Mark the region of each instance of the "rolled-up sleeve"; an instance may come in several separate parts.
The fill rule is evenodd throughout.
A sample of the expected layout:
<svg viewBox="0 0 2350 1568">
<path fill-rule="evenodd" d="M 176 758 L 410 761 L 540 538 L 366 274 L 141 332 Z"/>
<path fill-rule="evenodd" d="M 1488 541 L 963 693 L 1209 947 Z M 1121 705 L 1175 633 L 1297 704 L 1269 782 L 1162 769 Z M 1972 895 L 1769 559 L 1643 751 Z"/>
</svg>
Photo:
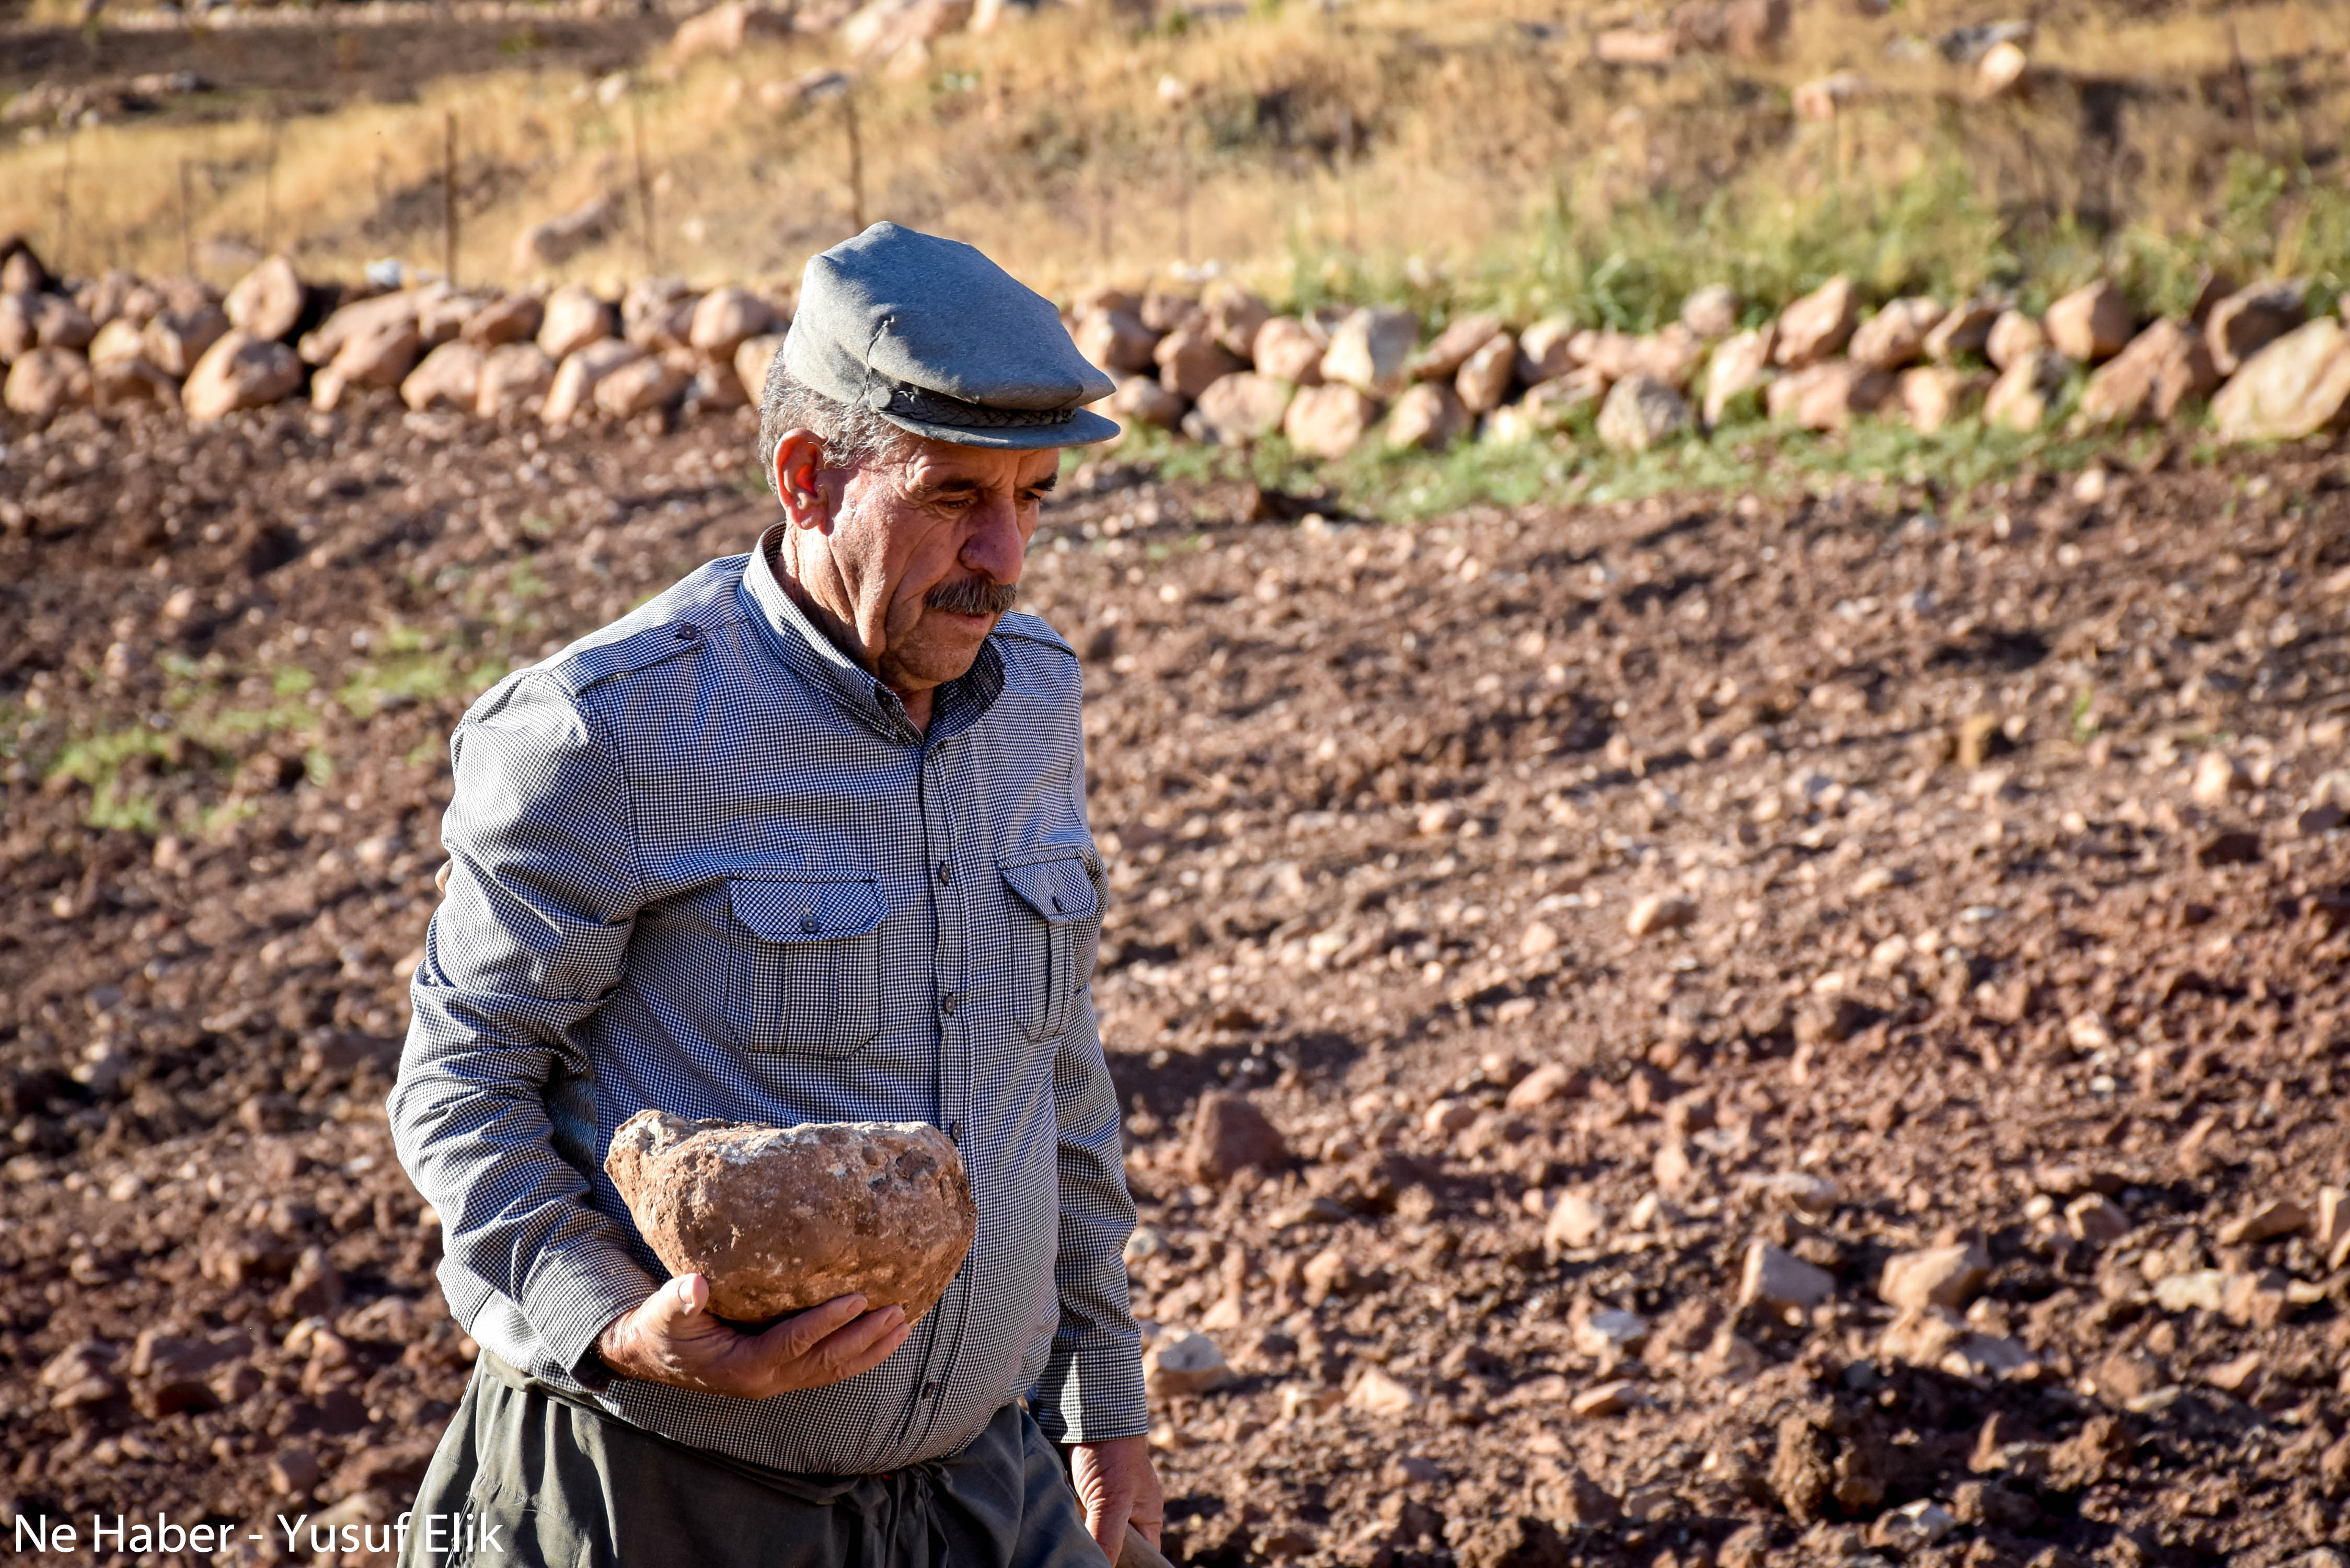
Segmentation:
<svg viewBox="0 0 2350 1568">
<path fill-rule="evenodd" d="M 1095 1442 L 1144 1435 L 1149 1426 L 1139 1332 L 1130 1313 L 1124 1247 L 1135 1226 L 1136 1210 L 1126 1183 L 1118 1102 L 1101 1044 L 1089 987 L 1055 1056 L 1054 1081 L 1058 1144 L 1059 1230 L 1055 1272 L 1061 1312 L 1049 1359 L 1035 1394 L 1035 1414 L 1043 1431 L 1056 1443 Z"/>
<path fill-rule="evenodd" d="M 646 1298 L 656 1283 L 629 1256 L 615 1222 L 590 1208 L 588 1178 L 558 1152 L 547 1101 L 551 1085 L 587 1070 L 577 1030 L 618 984 L 643 886 L 635 854 L 627 784 L 609 741 L 559 682 L 533 672 L 496 688 L 467 716 L 452 742 L 455 793 L 442 826 L 452 872 L 412 984 L 413 1017 L 389 1108 L 398 1156 L 442 1222 L 444 1292 L 462 1320 L 500 1296 L 530 1325 L 541 1355 L 537 1373 L 595 1380 L 583 1360 L 603 1326 Z"/>
</svg>

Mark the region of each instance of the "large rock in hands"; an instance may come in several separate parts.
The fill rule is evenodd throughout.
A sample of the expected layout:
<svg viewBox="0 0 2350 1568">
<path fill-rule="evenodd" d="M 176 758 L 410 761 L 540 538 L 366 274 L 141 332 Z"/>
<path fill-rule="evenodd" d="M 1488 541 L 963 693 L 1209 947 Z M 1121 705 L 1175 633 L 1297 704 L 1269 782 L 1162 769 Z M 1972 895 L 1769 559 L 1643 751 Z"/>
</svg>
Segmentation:
<svg viewBox="0 0 2350 1568">
<path fill-rule="evenodd" d="M 962 1265 L 974 1235 L 975 1210 L 961 1153 L 941 1130 L 924 1124 L 821 1123 L 785 1127 L 681 1117 L 649 1109 L 629 1118 L 616 1132 L 605 1166 L 647 1241 L 674 1275 L 702 1272 L 711 1282 L 710 1310 L 727 1321 L 755 1324 L 798 1313 L 850 1293 L 862 1293 L 871 1307 L 900 1304 L 910 1324 L 928 1314 Z"/>
</svg>

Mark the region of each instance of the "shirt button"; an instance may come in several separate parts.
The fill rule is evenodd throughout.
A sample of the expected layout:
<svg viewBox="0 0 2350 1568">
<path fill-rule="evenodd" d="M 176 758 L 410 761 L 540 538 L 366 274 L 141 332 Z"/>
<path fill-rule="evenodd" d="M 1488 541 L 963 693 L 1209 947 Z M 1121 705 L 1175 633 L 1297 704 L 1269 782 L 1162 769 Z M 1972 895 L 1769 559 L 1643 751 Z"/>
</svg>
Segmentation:
<svg viewBox="0 0 2350 1568">
<path fill-rule="evenodd" d="M 937 867 L 937 879 L 941 886 L 951 886 L 954 878 L 954 870 L 951 862 L 941 861 Z"/>
<path fill-rule="evenodd" d="M 954 1016 L 957 1011 L 959 1001 L 957 993 L 950 992 L 941 997 L 939 1005 L 942 1014 L 951 1018 Z"/>
<path fill-rule="evenodd" d="M 938 1385 L 935 1380 L 928 1380 L 922 1385 L 921 1393 L 924 1398 L 935 1398 L 938 1392 Z"/>
<path fill-rule="evenodd" d="M 819 929 L 819 919 L 815 916 L 811 915 L 804 918 L 799 927 L 804 933 L 816 933 Z"/>
<path fill-rule="evenodd" d="M 1062 899 L 1057 896 L 1053 896 L 1050 900 L 1053 909 L 1056 912 L 1063 912 Z"/>
<path fill-rule="evenodd" d="M 951 1140 L 960 1147 L 962 1141 L 964 1124 L 959 1119 L 949 1122 L 946 1130 Z"/>
</svg>

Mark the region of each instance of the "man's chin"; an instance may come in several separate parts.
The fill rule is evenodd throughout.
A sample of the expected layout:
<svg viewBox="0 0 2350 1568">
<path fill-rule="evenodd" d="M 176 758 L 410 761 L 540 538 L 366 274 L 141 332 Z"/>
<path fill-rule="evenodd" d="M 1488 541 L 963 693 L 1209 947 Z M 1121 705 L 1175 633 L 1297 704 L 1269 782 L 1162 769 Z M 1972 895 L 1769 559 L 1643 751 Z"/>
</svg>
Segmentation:
<svg viewBox="0 0 2350 1568">
<path fill-rule="evenodd" d="M 904 666 L 928 680 L 942 683 L 962 678 L 974 663 L 984 642 L 1001 618 L 1000 613 L 969 616 L 933 607 L 925 611 L 920 635 L 905 649 Z"/>
</svg>

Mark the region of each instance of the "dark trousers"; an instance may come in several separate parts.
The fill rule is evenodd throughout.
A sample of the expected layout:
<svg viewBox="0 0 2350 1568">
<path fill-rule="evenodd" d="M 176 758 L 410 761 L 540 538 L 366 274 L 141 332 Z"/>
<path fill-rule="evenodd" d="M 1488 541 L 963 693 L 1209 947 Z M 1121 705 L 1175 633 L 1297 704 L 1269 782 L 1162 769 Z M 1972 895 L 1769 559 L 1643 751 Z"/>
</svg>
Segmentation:
<svg viewBox="0 0 2350 1568">
<path fill-rule="evenodd" d="M 789 1475 L 669 1440 L 548 1390 L 485 1353 L 426 1474 L 409 1522 L 402 1568 L 1105 1568 L 1054 1450 L 1020 1404 L 1010 1404 L 961 1452 L 885 1475 L 842 1477 Z"/>
</svg>

